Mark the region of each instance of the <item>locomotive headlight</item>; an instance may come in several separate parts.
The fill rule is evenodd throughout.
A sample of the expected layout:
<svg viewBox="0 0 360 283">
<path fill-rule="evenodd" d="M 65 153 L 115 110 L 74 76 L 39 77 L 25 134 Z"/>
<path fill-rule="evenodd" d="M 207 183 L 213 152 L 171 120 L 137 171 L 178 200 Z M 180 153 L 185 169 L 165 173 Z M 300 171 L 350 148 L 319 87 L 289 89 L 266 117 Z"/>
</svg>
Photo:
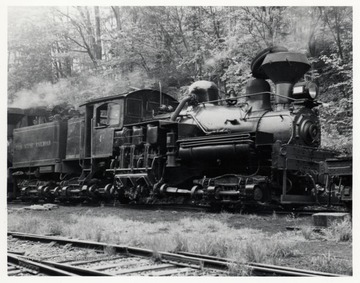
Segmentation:
<svg viewBox="0 0 360 283">
<path fill-rule="evenodd" d="M 314 99 L 318 96 L 318 88 L 316 84 L 311 82 L 312 83 L 308 83 L 308 92 L 311 98 Z"/>
<path fill-rule="evenodd" d="M 300 82 L 302 83 L 297 83 L 293 88 L 293 96 L 294 98 L 303 99 L 311 99 L 313 100 L 317 98 L 319 91 L 318 92 L 318 87 L 315 83 L 311 82 Z"/>
</svg>

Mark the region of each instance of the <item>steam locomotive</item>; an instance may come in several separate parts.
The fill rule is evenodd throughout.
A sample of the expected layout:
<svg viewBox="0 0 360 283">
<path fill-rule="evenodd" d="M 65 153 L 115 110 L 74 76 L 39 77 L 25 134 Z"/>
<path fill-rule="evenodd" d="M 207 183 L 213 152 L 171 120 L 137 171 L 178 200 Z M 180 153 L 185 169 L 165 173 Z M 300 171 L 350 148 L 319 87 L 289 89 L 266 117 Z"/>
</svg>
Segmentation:
<svg viewBox="0 0 360 283">
<path fill-rule="evenodd" d="M 68 201 L 89 201 L 152 202 L 168 196 L 178 197 L 196 203 L 205 203 L 213 206 L 276 203 L 287 205 L 299 205 L 329 202 L 351 201 L 351 178 L 352 164 L 351 159 L 339 159 L 336 152 L 319 149 L 321 138 L 317 97 L 319 89 L 314 82 L 299 81 L 311 67 L 304 54 L 291 52 L 281 47 L 271 47 L 260 52 L 252 62 L 251 67 L 253 78 L 247 82 L 245 94 L 238 95 L 233 91 L 220 98 L 218 87 L 211 81 L 198 81 L 189 86 L 189 94 L 179 102 L 163 92 L 148 89 L 138 90 L 123 94 L 95 99 L 81 105 L 84 115 L 65 120 L 57 119 L 51 122 L 13 129 L 13 157 L 10 171 L 14 181 L 13 195 L 25 200 Z M 334 193 L 336 172 L 335 168 L 342 168 L 343 173 L 340 177 L 343 181 L 340 192 Z M 273 83 L 274 94 L 268 81 Z"/>
</svg>

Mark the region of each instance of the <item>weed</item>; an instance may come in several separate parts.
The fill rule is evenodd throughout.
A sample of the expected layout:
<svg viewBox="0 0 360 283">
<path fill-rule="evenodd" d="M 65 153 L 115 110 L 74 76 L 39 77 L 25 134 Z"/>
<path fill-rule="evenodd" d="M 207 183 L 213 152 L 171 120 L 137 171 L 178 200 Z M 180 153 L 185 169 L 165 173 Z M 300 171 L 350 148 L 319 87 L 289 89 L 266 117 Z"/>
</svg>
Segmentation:
<svg viewBox="0 0 360 283">
<path fill-rule="evenodd" d="M 348 219 L 344 219 L 343 221 L 339 222 L 334 222 L 326 229 L 324 231 L 326 239 L 330 240 L 341 241 L 352 241 L 352 224 L 350 220 Z"/>
<path fill-rule="evenodd" d="M 108 245 L 104 247 L 104 253 L 107 255 L 112 256 L 116 254 L 116 248 L 112 246 Z"/>
<path fill-rule="evenodd" d="M 291 213 L 286 215 L 286 221 L 291 222 L 295 220 L 296 218 L 296 217 L 295 213 L 291 212 Z"/>
<path fill-rule="evenodd" d="M 174 252 L 178 252 L 182 251 L 185 252 L 189 251 L 189 246 L 188 239 L 181 234 L 180 233 L 176 233 L 174 236 L 175 244 Z"/>
<path fill-rule="evenodd" d="M 306 240 L 311 240 L 311 239 L 313 235 L 313 228 L 308 226 L 304 226 L 302 227 L 301 228 L 301 233 Z"/>
<path fill-rule="evenodd" d="M 294 249 L 295 243 L 286 239 L 282 238 L 277 238 L 276 236 L 269 239 L 272 239 L 266 244 L 268 244 L 269 254 L 273 260 L 274 262 L 278 259 L 285 258 L 294 257 L 298 255 L 298 250 Z"/>
<path fill-rule="evenodd" d="M 96 227 L 95 232 L 95 239 L 97 242 L 101 242 L 102 240 L 102 230 L 98 227 Z"/>
<path fill-rule="evenodd" d="M 214 234 L 202 239 L 200 237 L 197 241 L 198 245 L 198 251 L 202 254 L 206 254 L 214 256 L 226 257 L 230 249 L 234 248 L 235 242 L 234 240 L 229 238 L 225 235 Z"/>
<path fill-rule="evenodd" d="M 243 255 L 247 262 L 268 263 L 276 263 L 279 259 L 295 256 L 297 252 L 294 248 L 295 243 L 277 235 L 273 236 L 268 238 L 260 237 L 255 238 L 246 242 L 242 252 L 243 252 Z"/>
<path fill-rule="evenodd" d="M 233 216 L 231 213 L 222 211 L 218 216 L 217 218 L 220 222 L 225 223 Z"/>
<path fill-rule="evenodd" d="M 252 268 L 249 266 L 240 261 L 235 261 L 235 262 L 228 265 L 228 271 L 230 276 L 251 276 L 252 274 Z"/>
<path fill-rule="evenodd" d="M 155 263 L 156 262 L 161 262 L 162 260 L 161 255 L 158 250 L 153 248 L 153 252 L 152 257 Z"/>
<path fill-rule="evenodd" d="M 277 220 L 278 218 L 278 214 L 277 216 L 276 211 L 273 211 L 272 216 L 272 220 Z"/>
<path fill-rule="evenodd" d="M 258 241 L 253 241 L 255 242 L 247 242 L 245 246 L 245 251 L 244 249 L 246 260 L 249 262 L 258 262 L 256 263 L 265 262 L 267 259 L 267 252 L 265 247 Z"/>
<path fill-rule="evenodd" d="M 49 227 L 49 233 L 53 235 L 61 235 L 62 233 L 62 227 L 64 227 L 60 224 L 62 223 L 55 222 L 57 223 L 51 223 Z"/>
<path fill-rule="evenodd" d="M 312 265 L 319 271 L 322 272 L 341 274 L 352 275 L 352 267 L 351 262 L 331 256 L 330 251 L 328 254 L 324 254 L 320 256 L 313 257 L 311 260 Z"/>
</svg>

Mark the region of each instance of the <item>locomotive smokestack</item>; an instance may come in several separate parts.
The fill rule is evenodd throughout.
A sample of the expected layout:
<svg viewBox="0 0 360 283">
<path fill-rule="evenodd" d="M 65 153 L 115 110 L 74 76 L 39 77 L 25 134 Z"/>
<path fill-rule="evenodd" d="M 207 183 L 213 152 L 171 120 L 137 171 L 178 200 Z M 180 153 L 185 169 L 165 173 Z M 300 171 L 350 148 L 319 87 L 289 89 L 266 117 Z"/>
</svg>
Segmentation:
<svg viewBox="0 0 360 283">
<path fill-rule="evenodd" d="M 261 66 L 261 68 L 264 72 L 275 84 L 276 90 L 275 89 L 276 96 L 275 101 L 276 109 L 283 108 L 288 108 L 290 100 L 288 98 L 292 96 L 292 91 L 294 84 L 310 69 L 310 65 L 305 55 L 300 53 L 284 52 L 280 52 L 276 53 L 271 53 L 266 56 Z"/>
</svg>

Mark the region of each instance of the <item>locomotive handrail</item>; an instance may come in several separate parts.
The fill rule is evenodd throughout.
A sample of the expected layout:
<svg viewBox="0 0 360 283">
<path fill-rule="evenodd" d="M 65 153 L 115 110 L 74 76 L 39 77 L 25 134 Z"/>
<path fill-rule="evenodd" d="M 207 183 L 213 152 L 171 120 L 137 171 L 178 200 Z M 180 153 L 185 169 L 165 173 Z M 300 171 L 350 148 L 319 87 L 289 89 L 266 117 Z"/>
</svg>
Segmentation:
<svg viewBox="0 0 360 283">
<path fill-rule="evenodd" d="M 180 144 L 181 148 L 192 148 L 202 146 L 210 146 L 232 144 L 254 144 L 254 141 L 249 139 L 247 140 L 237 139 L 239 140 L 227 140 L 221 141 L 223 140 L 218 141 L 214 141 L 192 142 L 184 142 Z"/>
<path fill-rule="evenodd" d="M 255 95 L 264 94 L 270 94 L 284 98 L 295 101 L 301 101 L 304 99 L 299 99 L 293 98 L 286 96 L 274 93 L 275 92 L 256 92 L 258 93 L 244 94 L 240 94 L 240 96 L 230 98 L 233 100 L 237 100 L 241 98 L 248 97 L 257 96 Z M 211 103 L 215 102 L 226 101 L 230 99 L 228 98 L 222 98 L 217 100 L 207 101 L 207 103 Z"/>
<path fill-rule="evenodd" d="M 206 134 L 210 134 L 215 132 L 217 131 L 208 131 L 192 113 L 189 113 L 189 114 L 191 117 L 195 122 L 200 129 Z"/>
</svg>

